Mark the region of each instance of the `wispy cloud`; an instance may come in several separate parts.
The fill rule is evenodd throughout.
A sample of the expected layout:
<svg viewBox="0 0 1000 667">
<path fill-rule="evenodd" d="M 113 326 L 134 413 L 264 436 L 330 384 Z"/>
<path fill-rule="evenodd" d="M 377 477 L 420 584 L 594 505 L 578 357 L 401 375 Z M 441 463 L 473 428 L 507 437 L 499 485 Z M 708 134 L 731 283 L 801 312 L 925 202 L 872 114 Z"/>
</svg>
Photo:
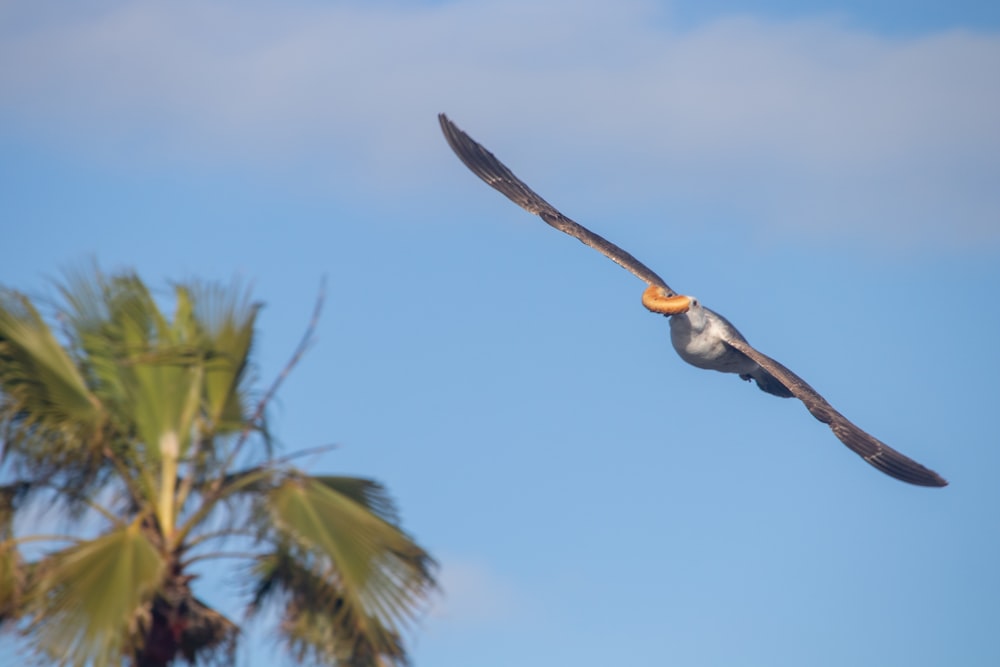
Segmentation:
<svg viewBox="0 0 1000 667">
<path fill-rule="evenodd" d="M 428 161 L 443 159 L 433 114 L 444 109 L 498 151 L 552 172 L 585 155 L 595 180 L 626 168 L 635 171 L 627 195 L 711 200 L 724 193 L 751 217 L 832 234 L 878 234 L 887 239 L 963 243 L 1000 240 L 1000 86 L 1000 34 L 956 31 L 903 39 L 864 33 L 830 19 L 780 22 L 728 16 L 686 31 L 676 31 L 651 2 L 488 0 L 423 6 L 348 3 L 98 2 L 54 18 L 38 3 L 8 4 L 0 41 L 0 110 L 11 127 L 88 149 L 211 162 L 292 163 L 318 156 L 371 182 L 405 176 L 426 181 Z"/>
<path fill-rule="evenodd" d="M 500 621 L 519 612 L 513 585 L 482 562 L 467 558 L 444 558 L 439 579 L 443 593 L 436 601 L 431 615 L 439 622 L 448 623 L 474 624 Z"/>
</svg>

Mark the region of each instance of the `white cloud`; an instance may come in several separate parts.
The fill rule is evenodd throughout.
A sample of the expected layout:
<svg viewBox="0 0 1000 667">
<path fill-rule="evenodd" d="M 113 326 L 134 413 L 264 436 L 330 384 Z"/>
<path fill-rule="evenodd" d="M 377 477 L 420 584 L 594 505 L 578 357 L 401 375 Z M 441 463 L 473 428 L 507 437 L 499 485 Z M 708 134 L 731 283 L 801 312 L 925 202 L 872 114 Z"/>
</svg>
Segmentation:
<svg viewBox="0 0 1000 667">
<path fill-rule="evenodd" d="M 433 115 L 443 109 L 508 161 L 535 165 L 535 173 L 564 169 L 568 160 L 587 159 L 589 178 L 617 177 L 629 196 L 713 200 L 723 193 L 750 217 L 829 233 L 876 233 L 895 243 L 899 238 L 961 243 L 1000 240 L 1000 86 L 1000 35 L 956 31 L 907 39 L 879 37 L 830 20 L 778 22 L 733 17 L 679 33 L 649 2 L 490 0 L 418 7 L 389 4 L 141 2 L 101 3 L 50 19 L 36 2 L 7 7 L 0 47 L 0 112 L 17 128 L 94 150 L 212 162 L 238 160 L 262 165 L 295 163 L 317 156 L 370 182 L 431 179 L 426 165 L 443 157 Z"/>
<path fill-rule="evenodd" d="M 435 601 L 430 615 L 439 622 L 450 624 L 469 624 L 498 621 L 520 612 L 515 606 L 514 586 L 483 563 L 469 558 L 443 558 L 438 578 L 443 592 Z"/>
</svg>

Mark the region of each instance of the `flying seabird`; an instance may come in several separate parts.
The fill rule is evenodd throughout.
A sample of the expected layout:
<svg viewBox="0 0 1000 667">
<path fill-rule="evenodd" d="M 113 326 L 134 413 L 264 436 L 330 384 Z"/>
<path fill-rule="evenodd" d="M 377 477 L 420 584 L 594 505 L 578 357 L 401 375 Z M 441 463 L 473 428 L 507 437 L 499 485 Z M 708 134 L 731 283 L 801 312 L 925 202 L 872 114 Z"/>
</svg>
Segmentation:
<svg viewBox="0 0 1000 667">
<path fill-rule="evenodd" d="M 696 298 L 679 294 L 670 288 L 662 278 L 629 253 L 567 217 L 537 194 L 515 175 L 490 152 L 457 127 L 443 114 L 439 114 L 440 125 L 448 144 L 467 167 L 486 183 L 529 212 L 537 215 L 548 224 L 597 250 L 649 285 L 642 295 L 643 305 L 651 311 L 669 317 L 673 347 L 685 362 L 700 368 L 738 374 L 744 380 L 754 380 L 762 391 L 778 396 L 798 398 L 815 418 L 828 426 L 843 443 L 867 462 L 884 473 L 910 484 L 932 487 L 944 487 L 948 483 L 940 475 L 909 458 L 859 428 L 839 412 L 806 382 L 783 365 L 752 347 L 733 325 L 722 316 L 705 307 Z"/>
</svg>

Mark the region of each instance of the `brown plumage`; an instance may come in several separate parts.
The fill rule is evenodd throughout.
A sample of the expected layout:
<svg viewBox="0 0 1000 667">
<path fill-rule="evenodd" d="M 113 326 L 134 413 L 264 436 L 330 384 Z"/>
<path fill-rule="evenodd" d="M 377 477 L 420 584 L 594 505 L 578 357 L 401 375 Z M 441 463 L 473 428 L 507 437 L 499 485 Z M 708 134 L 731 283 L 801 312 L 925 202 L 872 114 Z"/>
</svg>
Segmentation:
<svg viewBox="0 0 1000 667">
<path fill-rule="evenodd" d="M 806 382 L 783 365 L 752 347 L 733 325 L 720 315 L 700 305 L 697 299 L 680 295 L 669 287 L 663 279 L 629 253 L 565 216 L 526 185 L 491 153 L 454 125 L 444 114 L 439 114 L 439 121 L 446 140 L 463 163 L 481 179 L 526 210 L 537 215 L 550 225 L 574 237 L 605 255 L 649 285 L 642 301 L 650 310 L 670 316 L 672 344 L 682 359 L 698 367 L 738 374 L 745 380 L 754 379 L 762 390 L 777 396 L 798 398 L 816 419 L 826 424 L 845 445 L 882 472 L 905 482 L 921 486 L 942 487 L 948 484 L 941 476 L 883 443 L 858 427 L 836 410 Z"/>
</svg>

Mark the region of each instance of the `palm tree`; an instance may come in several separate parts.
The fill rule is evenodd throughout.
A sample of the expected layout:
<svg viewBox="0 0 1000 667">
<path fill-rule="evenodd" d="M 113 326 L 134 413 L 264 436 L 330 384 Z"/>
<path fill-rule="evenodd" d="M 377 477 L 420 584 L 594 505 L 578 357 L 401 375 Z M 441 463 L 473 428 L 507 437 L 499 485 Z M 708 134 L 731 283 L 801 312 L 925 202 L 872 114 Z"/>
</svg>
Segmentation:
<svg viewBox="0 0 1000 667">
<path fill-rule="evenodd" d="M 106 276 L 97 271 L 72 274 L 61 287 L 52 327 L 28 297 L 14 290 L 0 290 L 0 629 L 17 633 L 33 653 L 61 665 L 161 667 L 183 660 L 192 663 L 231 663 L 240 628 L 194 594 L 193 583 L 203 562 L 216 558 L 238 558 L 249 585 L 242 590 L 250 615 L 268 606 L 280 612 L 279 634 L 298 659 L 355 667 L 406 663 L 401 634 L 434 589 L 434 560 L 401 529 L 395 507 L 380 484 L 364 478 L 308 475 L 274 453 L 264 418 L 268 400 L 310 340 L 320 305 L 295 356 L 269 390 L 255 397 L 250 357 L 258 307 L 243 289 L 194 283 L 173 286 L 173 320 L 166 318 L 143 282 L 131 272 Z M 37 535 L 38 525 L 58 527 Z"/>
</svg>

